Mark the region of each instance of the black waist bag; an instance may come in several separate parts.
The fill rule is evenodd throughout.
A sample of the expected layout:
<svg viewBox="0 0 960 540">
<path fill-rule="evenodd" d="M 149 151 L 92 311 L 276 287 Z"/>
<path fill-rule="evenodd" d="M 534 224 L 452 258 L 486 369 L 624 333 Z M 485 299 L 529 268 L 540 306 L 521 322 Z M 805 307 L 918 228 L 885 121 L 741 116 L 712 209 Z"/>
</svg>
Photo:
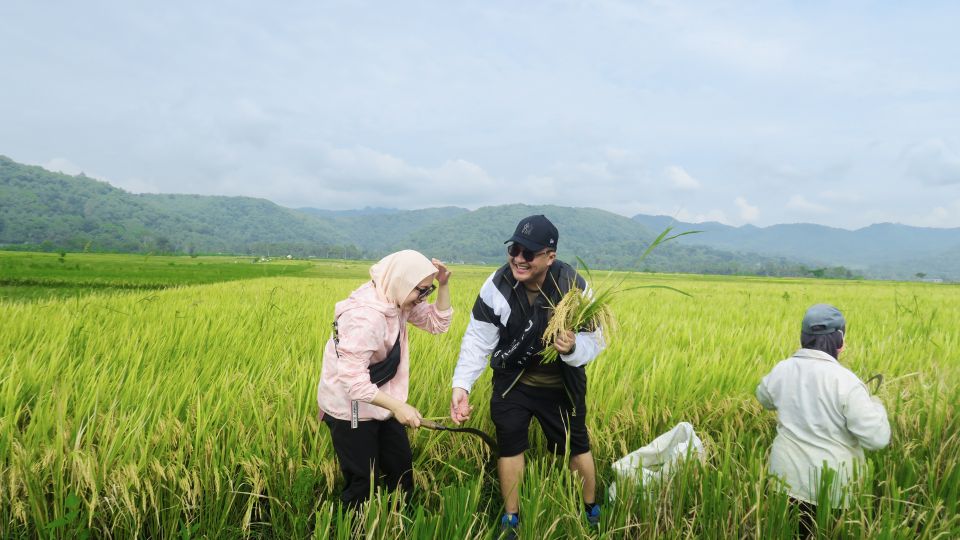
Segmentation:
<svg viewBox="0 0 960 540">
<path fill-rule="evenodd" d="M 395 343 L 390 351 L 384 361 L 370 365 L 368 369 L 371 381 L 379 387 L 390 381 L 396 374 L 398 370 L 401 358 L 400 332 L 399 332 Z M 335 351 L 339 359 L 339 353 L 337 349 L 339 342 L 338 324 L 335 320 L 333 323 L 333 336 L 335 347 Z"/>
<path fill-rule="evenodd" d="M 371 381 L 379 387 L 390 381 L 397 373 L 401 358 L 400 336 L 398 335 L 397 340 L 384 361 L 370 365 L 369 370 Z"/>
</svg>

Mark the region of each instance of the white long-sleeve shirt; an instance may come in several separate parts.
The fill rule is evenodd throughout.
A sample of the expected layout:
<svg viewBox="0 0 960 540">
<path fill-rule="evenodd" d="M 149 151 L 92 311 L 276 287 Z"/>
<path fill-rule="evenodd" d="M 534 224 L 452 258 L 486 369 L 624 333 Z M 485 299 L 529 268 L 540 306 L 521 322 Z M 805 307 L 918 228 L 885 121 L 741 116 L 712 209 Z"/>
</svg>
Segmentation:
<svg viewBox="0 0 960 540">
<path fill-rule="evenodd" d="M 846 506 L 848 498 L 843 496 L 844 488 L 850 484 L 855 468 L 863 463 L 865 450 L 879 450 L 889 443 L 891 432 L 885 408 L 878 398 L 872 396 L 859 378 L 830 355 L 817 350 L 801 349 L 791 357 L 778 363 L 756 388 L 756 397 L 764 408 L 778 411 L 778 433 L 771 447 L 769 471 L 782 478 L 790 495 L 798 499 L 816 504 L 824 464 L 838 474 L 829 495 L 833 506 Z"/>
</svg>

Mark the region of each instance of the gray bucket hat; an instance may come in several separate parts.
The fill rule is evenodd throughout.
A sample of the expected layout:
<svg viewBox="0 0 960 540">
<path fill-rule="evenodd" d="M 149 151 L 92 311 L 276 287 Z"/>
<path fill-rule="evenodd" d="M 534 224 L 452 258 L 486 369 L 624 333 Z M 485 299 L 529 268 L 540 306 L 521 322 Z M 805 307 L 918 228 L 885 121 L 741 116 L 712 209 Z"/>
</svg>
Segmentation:
<svg viewBox="0 0 960 540">
<path fill-rule="evenodd" d="M 829 334 L 839 330 L 844 332 L 846 323 L 842 313 L 835 307 L 829 304 L 817 304 L 810 307 L 805 314 L 802 323 L 802 332 L 806 334 L 820 335 L 825 334 Z"/>
</svg>

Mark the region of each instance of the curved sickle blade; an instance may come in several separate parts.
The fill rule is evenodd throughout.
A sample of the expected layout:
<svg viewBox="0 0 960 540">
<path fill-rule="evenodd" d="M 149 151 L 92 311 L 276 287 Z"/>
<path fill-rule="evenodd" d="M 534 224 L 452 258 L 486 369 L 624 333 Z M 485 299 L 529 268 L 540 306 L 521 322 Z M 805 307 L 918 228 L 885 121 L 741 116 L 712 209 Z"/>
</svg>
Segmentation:
<svg viewBox="0 0 960 540">
<path fill-rule="evenodd" d="M 876 385 L 873 391 L 874 395 L 878 392 L 884 380 L 884 376 L 878 373 L 872 376 L 866 380 L 864 384 L 869 388 L 870 383 L 875 380 L 876 381 Z"/>
<path fill-rule="evenodd" d="M 465 427 L 451 427 L 429 420 L 423 419 L 421 422 L 421 426 L 431 430 L 455 432 L 472 434 L 482 439 L 490 449 L 491 454 L 496 454 L 498 449 L 496 441 L 491 436 L 484 432 L 477 429 Z"/>
</svg>

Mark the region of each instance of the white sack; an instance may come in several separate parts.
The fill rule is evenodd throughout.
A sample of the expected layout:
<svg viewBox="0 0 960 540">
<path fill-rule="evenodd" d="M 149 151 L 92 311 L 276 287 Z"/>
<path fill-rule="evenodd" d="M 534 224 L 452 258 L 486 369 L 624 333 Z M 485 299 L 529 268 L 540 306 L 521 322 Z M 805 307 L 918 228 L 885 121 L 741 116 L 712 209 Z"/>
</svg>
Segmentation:
<svg viewBox="0 0 960 540">
<path fill-rule="evenodd" d="M 614 463 L 612 467 L 619 480 L 641 482 L 645 489 L 650 489 L 658 482 L 668 479 L 679 462 L 689 455 L 702 459 L 703 445 L 690 423 L 682 421 L 669 431 L 659 436 L 647 445 L 634 451 Z M 612 502 L 616 497 L 616 481 L 609 488 L 609 498 Z"/>
</svg>

